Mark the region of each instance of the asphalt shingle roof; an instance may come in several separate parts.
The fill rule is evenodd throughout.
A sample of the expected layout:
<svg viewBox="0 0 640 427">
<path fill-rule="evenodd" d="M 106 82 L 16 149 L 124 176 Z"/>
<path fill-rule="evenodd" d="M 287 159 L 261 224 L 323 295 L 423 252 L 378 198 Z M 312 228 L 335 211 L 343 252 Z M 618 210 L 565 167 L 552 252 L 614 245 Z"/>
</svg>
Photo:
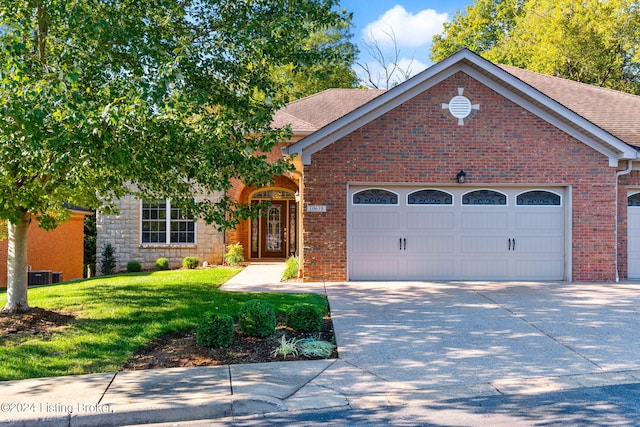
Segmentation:
<svg viewBox="0 0 640 427">
<path fill-rule="evenodd" d="M 545 75 L 505 65 L 500 65 L 501 68 L 578 114 L 630 145 L 640 146 L 640 96 L 630 94 L 560 78 Z"/>
<path fill-rule="evenodd" d="M 640 96 L 630 94 L 537 73 L 509 66 L 499 65 L 505 71 L 534 88 L 628 144 L 635 147 L 640 147 Z M 275 114 L 273 124 L 277 127 L 291 125 L 294 132 L 308 134 L 316 131 L 369 102 L 384 93 L 386 90 L 360 89 L 329 89 L 293 102 L 284 107 Z"/>
</svg>

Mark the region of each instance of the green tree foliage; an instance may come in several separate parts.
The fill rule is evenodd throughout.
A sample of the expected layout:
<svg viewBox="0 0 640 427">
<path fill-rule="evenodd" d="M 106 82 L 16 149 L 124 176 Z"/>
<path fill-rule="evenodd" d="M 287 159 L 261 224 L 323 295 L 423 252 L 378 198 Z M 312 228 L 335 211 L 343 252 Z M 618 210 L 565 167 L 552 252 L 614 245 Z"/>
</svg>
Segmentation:
<svg viewBox="0 0 640 427">
<path fill-rule="evenodd" d="M 450 22 L 445 23 L 443 33 L 434 36 L 431 54 L 431 59 L 435 62 L 439 62 L 462 48 L 467 48 L 475 52 L 484 54 L 491 51 L 502 39 L 505 35 L 510 33 L 516 24 L 515 19 L 525 0 L 474 0 L 473 5 L 467 7 L 462 11 L 457 11 Z"/>
<path fill-rule="evenodd" d="M 464 13 L 456 15 L 443 34 L 435 37 L 431 59 L 439 60 L 461 47 L 469 47 L 492 61 L 599 86 L 640 94 L 640 9 L 635 1 L 629 0 L 522 0 L 514 2 L 498 2 L 494 7 L 503 13 L 485 14 L 487 0 L 477 0 Z M 480 14 L 486 19 L 472 19 Z M 468 31 L 461 31 L 462 26 L 468 26 Z M 484 40 L 488 43 L 477 43 L 476 40 Z"/>
<path fill-rule="evenodd" d="M 273 71 L 275 77 L 284 83 L 290 89 L 284 94 L 293 100 L 311 95 L 330 88 L 351 88 L 357 85 L 358 79 L 356 74 L 352 67 L 358 52 L 357 48 L 351 41 L 350 25 L 351 16 L 349 15 L 339 26 L 328 28 L 322 28 L 311 32 L 304 43 L 309 50 L 327 53 L 321 61 L 301 67 L 293 63 L 275 67 Z"/>
<path fill-rule="evenodd" d="M 0 219 L 9 220 L 9 244 L 16 256 L 9 259 L 9 284 L 6 311 L 26 310 L 26 231 L 33 215 L 44 228 L 52 228 L 67 217 L 64 203 L 111 212 L 117 199 L 127 194 L 148 199 L 171 198 L 173 202 L 214 224 L 227 228 L 248 215 L 248 207 L 238 205 L 226 198 L 214 203 L 193 200 L 192 195 L 228 190 L 232 178 L 250 185 L 263 185 L 291 167 L 283 160 L 271 163 L 262 154 L 287 135 L 287 131 L 270 129 L 272 113 L 287 101 L 289 82 L 273 77 L 274 68 L 287 66 L 297 70 L 327 61 L 336 52 L 322 48 L 309 49 L 309 32 L 344 26 L 347 15 L 336 10 L 336 0 L 184 0 L 117 1 L 99 0 L 0 0 Z"/>
</svg>

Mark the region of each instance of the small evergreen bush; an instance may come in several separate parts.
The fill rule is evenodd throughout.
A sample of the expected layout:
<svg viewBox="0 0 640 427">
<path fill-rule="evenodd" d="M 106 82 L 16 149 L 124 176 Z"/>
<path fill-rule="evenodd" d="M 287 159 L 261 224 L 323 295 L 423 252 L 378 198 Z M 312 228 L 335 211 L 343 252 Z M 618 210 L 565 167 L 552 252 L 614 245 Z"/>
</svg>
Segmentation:
<svg viewBox="0 0 640 427">
<path fill-rule="evenodd" d="M 244 261 L 243 246 L 239 243 L 234 244 L 227 245 L 227 251 L 224 256 L 225 261 L 232 266 L 236 266 Z"/>
<path fill-rule="evenodd" d="M 115 251 L 111 243 L 106 243 L 103 247 L 101 254 L 100 270 L 103 275 L 111 275 L 115 273 L 116 264 Z"/>
<path fill-rule="evenodd" d="M 317 332 L 321 330 L 323 325 L 323 314 L 321 309 L 315 305 L 307 304 L 295 304 L 287 314 L 286 321 L 287 326 L 297 331 L 304 332 Z"/>
<path fill-rule="evenodd" d="M 182 266 L 184 268 L 191 269 L 196 269 L 199 263 L 199 259 L 196 257 L 192 257 L 188 256 L 183 259 Z"/>
<path fill-rule="evenodd" d="M 239 314 L 239 322 L 240 330 L 245 334 L 250 336 L 261 337 L 269 336 L 275 332 L 276 320 L 275 312 L 273 306 L 268 302 L 260 300 L 248 300 L 241 308 Z"/>
<path fill-rule="evenodd" d="M 136 272 L 140 272 L 142 269 L 141 265 L 139 262 L 135 261 L 131 261 L 127 263 L 127 272 L 129 273 Z"/>
<path fill-rule="evenodd" d="M 169 260 L 166 258 L 158 258 L 155 263 L 155 266 L 156 270 L 160 271 L 165 270 L 169 270 Z"/>
<path fill-rule="evenodd" d="M 200 322 L 197 329 L 196 342 L 199 345 L 212 348 L 219 348 L 228 346 L 233 342 L 234 322 L 231 316 L 224 314 L 206 314 Z"/>
<path fill-rule="evenodd" d="M 285 270 L 282 279 L 287 280 L 298 277 L 299 265 L 299 261 L 298 257 L 292 257 L 287 258 L 285 265 Z"/>
</svg>

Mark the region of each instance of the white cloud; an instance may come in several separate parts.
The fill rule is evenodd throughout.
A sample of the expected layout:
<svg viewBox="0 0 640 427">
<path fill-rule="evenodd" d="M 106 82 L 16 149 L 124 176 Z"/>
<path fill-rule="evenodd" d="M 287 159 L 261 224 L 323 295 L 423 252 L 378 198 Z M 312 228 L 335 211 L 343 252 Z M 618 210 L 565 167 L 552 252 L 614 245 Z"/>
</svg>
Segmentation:
<svg viewBox="0 0 640 427">
<path fill-rule="evenodd" d="M 448 13 L 439 13 L 432 9 L 425 9 L 415 14 L 409 12 L 401 5 L 397 5 L 387 11 L 375 21 L 367 25 L 363 31 L 363 37 L 370 43 L 376 42 L 381 45 L 393 44 L 388 34 L 393 33 L 398 46 L 417 47 L 429 44 L 435 34 L 442 32 L 444 22 L 448 20 Z"/>
</svg>

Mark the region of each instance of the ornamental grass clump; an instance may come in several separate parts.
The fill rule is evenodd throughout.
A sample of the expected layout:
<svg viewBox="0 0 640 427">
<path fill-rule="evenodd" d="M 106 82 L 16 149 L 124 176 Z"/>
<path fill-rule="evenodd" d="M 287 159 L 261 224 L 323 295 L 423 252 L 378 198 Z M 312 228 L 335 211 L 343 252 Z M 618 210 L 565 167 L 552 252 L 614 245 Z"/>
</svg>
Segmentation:
<svg viewBox="0 0 640 427">
<path fill-rule="evenodd" d="M 255 299 L 247 301 L 240 309 L 239 316 L 239 325 L 241 332 L 249 336 L 260 337 L 265 337 L 275 333 L 276 319 L 275 311 L 272 305 L 265 301 Z"/>
<path fill-rule="evenodd" d="M 292 279 L 298 277 L 299 269 L 299 257 L 291 257 L 287 258 L 285 265 L 285 270 L 281 279 L 286 280 Z"/>
<path fill-rule="evenodd" d="M 327 358 L 331 356 L 336 347 L 335 345 L 327 341 L 317 340 L 310 338 L 298 342 L 298 348 L 301 355 L 307 357 L 318 357 Z"/>
<path fill-rule="evenodd" d="M 244 261 L 243 246 L 239 243 L 234 243 L 236 244 L 231 244 L 227 246 L 227 251 L 224 256 L 224 258 L 228 265 L 233 266 L 237 266 Z"/>
<path fill-rule="evenodd" d="M 285 335 L 282 335 L 281 339 L 280 344 L 271 354 L 272 357 L 283 356 L 285 359 L 289 356 L 297 357 L 299 352 L 298 345 L 298 341 L 293 338 L 289 340 L 286 339 Z"/>
<path fill-rule="evenodd" d="M 196 342 L 197 344 L 205 347 L 216 348 L 228 347 L 233 342 L 234 322 L 231 316 L 224 314 L 210 314 L 205 315 L 200 322 L 197 329 Z"/>
<path fill-rule="evenodd" d="M 323 314 L 321 309 L 317 306 L 309 304 L 295 304 L 287 314 L 286 321 L 287 326 L 296 331 L 303 332 L 318 332 L 322 329 L 323 323 Z"/>
</svg>

